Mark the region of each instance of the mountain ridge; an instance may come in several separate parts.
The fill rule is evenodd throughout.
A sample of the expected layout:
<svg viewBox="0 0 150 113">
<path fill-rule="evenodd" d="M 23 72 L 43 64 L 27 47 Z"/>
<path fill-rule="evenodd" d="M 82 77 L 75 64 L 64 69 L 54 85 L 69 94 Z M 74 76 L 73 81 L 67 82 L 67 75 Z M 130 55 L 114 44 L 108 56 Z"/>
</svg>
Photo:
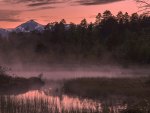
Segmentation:
<svg viewBox="0 0 150 113">
<path fill-rule="evenodd" d="M 0 28 L 0 35 L 3 37 L 8 37 L 9 33 L 14 32 L 27 32 L 36 31 L 34 30 L 41 32 L 44 30 L 45 25 L 40 24 L 34 20 L 31 20 L 27 21 L 21 24 L 14 28 L 9 29 L 11 28 L 8 29 Z"/>
<path fill-rule="evenodd" d="M 30 20 L 28 21 L 24 23 L 23 23 L 15 28 L 14 31 L 19 32 L 30 32 L 35 30 L 39 31 L 43 31 L 44 29 L 44 25 L 40 24 L 37 22 L 33 20 Z"/>
<path fill-rule="evenodd" d="M 47 25 L 43 25 L 39 23 L 32 19 L 30 20 L 25 22 L 17 26 L 18 27 L 13 28 L 9 29 L 11 28 L 8 29 L 0 28 L 0 35 L 3 37 L 8 37 L 9 35 L 9 33 L 14 32 L 18 33 L 21 32 L 30 32 L 34 31 L 43 32 L 45 30 L 45 26 Z M 68 29 L 70 26 L 70 24 L 65 24 L 65 29 Z M 50 25 L 51 27 L 48 29 L 52 29 L 50 28 L 55 25 Z"/>
</svg>

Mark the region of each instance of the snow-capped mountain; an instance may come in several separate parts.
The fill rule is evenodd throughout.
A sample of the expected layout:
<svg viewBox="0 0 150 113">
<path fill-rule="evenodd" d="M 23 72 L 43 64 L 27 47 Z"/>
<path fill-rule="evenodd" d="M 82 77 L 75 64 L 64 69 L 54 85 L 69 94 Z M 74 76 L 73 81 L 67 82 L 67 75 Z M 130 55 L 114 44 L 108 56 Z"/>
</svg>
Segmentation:
<svg viewBox="0 0 150 113">
<path fill-rule="evenodd" d="M 35 31 L 42 32 L 43 31 L 45 26 L 40 24 L 33 20 L 30 20 L 20 25 L 15 28 L 10 29 L 6 29 L 0 28 L 0 35 L 3 37 L 8 37 L 9 33 L 14 32 L 28 32 Z"/>
<path fill-rule="evenodd" d="M 40 32 L 44 30 L 44 25 L 42 25 L 33 20 L 30 20 L 20 25 L 13 30 L 13 31 L 18 32 L 27 32 L 36 31 L 40 31 Z"/>
<path fill-rule="evenodd" d="M 10 29 L 6 29 L 0 28 L 0 35 L 3 37 L 8 37 L 9 35 L 9 33 L 14 32 L 18 32 L 16 33 L 23 32 L 27 32 L 36 31 L 41 32 L 45 30 L 44 27 L 45 29 L 45 25 L 42 25 L 33 20 L 30 20 L 20 25 L 15 28 Z M 71 24 L 65 24 L 65 28 L 66 30 L 69 29 L 70 25 Z M 49 29 L 52 29 L 50 28 L 54 27 L 55 24 L 48 24 Z"/>
</svg>

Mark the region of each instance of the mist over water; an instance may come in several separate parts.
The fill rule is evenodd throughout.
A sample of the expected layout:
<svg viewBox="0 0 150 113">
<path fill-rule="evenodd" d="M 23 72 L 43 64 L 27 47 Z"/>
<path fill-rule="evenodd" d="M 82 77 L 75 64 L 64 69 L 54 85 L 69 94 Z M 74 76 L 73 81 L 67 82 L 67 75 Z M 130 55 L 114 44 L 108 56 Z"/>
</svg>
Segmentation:
<svg viewBox="0 0 150 113">
<path fill-rule="evenodd" d="M 139 77 L 148 76 L 150 75 L 150 71 L 148 66 L 141 66 L 143 67 L 135 66 L 125 67 L 117 65 L 80 65 L 60 65 L 28 65 L 19 64 L 15 65 L 4 65 L 6 66 L 12 69 L 11 70 L 9 73 L 14 76 L 25 77 L 37 76 L 41 74 L 42 74 L 45 79 L 56 79 L 54 80 L 61 79 L 66 79 L 84 77 L 104 77 L 108 78 L 115 77 Z"/>
<path fill-rule="evenodd" d="M 44 65 L 40 64 L 36 65 L 26 64 L 12 64 L 10 65 L 2 65 L 5 67 L 11 68 L 11 71 L 6 72 L 10 75 L 22 77 L 36 77 L 43 74 L 42 78 L 46 84 L 37 90 L 31 89 L 22 93 L 15 95 L 12 94 L 8 99 L 7 95 L 4 100 L 4 101 L 8 107 L 6 100 L 10 99 L 13 104 L 11 105 L 18 105 L 11 107 L 16 110 L 19 107 L 22 111 L 27 109 L 32 111 L 34 107 L 38 111 L 45 109 L 50 113 L 54 113 L 55 111 L 59 111 L 59 113 L 63 113 L 63 110 L 69 111 L 73 110 L 81 112 L 86 109 L 89 113 L 99 112 L 103 112 L 106 108 L 111 111 L 115 113 L 120 113 L 120 111 L 127 109 L 128 103 L 128 96 L 123 96 L 127 94 L 132 94 L 132 90 L 137 94 L 141 91 L 148 91 L 139 85 L 146 83 L 143 79 L 139 78 L 135 79 L 123 79 L 126 77 L 128 78 L 145 77 L 150 75 L 149 66 L 131 66 L 125 67 L 118 65 L 101 65 L 88 65 L 84 64 L 80 65 L 71 64 L 67 65 L 65 64 L 49 65 Z M 109 81 L 109 79 L 101 79 L 97 78 L 92 81 L 86 77 L 92 77 L 92 78 L 96 77 L 115 78 L 124 78 L 121 79 Z M 72 78 L 84 78 L 78 81 L 71 82 L 71 84 L 65 85 L 69 80 L 61 80 L 64 79 L 70 79 L 77 80 Z M 67 86 L 71 86 L 71 91 L 78 91 L 73 94 L 66 93 L 67 91 Z M 98 91 L 99 96 L 96 98 L 87 98 L 90 94 L 94 97 L 96 96 Z M 107 98 L 103 97 L 104 92 L 109 95 Z M 111 94 L 112 88 L 116 94 Z M 78 86 L 83 88 L 83 93 Z M 121 91 L 124 95 L 118 95 Z M 88 95 L 83 96 L 79 94 L 84 94 L 85 93 Z M 136 100 L 133 95 L 132 100 Z M 100 82 L 104 83 L 103 85 L 99 84 Z M 117 87 L 123 85 L 121 88 Z M 86 90 L 86 88 L 87 87 L 90 89 Z M 31 106 L 28 108 L 25 106 Z M 93 89 L 91 90 L 90 85 Z M 122 82 L 125 83 L 126 84 L 122 84 Z M 97 92 L 95 93 L 90 93 L 92 92 Z M 123 93 L 127 91 L 127 93 Z M 93 83 L 98 82 L 95 84 Z M 135 87 L 133 86 L 138 85 Z M 137 92 L 136 87 L 138 90 Z M 100 95 L 99 91 L 101 92 Z M 120 81 L 124 80 L 126 81 Z M 38 113 L 40 112 L 35 112 Z"/>
</svg>

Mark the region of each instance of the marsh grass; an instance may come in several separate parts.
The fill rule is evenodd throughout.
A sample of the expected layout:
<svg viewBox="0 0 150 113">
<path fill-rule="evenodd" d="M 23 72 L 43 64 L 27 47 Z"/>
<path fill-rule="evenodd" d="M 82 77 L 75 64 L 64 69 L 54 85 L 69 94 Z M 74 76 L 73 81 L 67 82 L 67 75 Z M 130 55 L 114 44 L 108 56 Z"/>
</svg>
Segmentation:
<svg viewBox="0 0 150 113">
<path fill-rule="evenodd" d="M 66 97 L 60 97 L 56 98 L 56 97 L 51 98 L 50 96 L 42 95 L 44 96 L 36 95 L 32 96 L 26 95 L 27 96 L 23 95 L 14 96 L 10 95 L 12 96 L 0 96 L 0 113 L 121 113 L 119 112 L 123 109 L 125 109 L 125 107 L 120 109 L 119 106 L 116 106 L 108 104 L 109 103 L 102 104 L 97 101 L 98 102 L 91 100 L 75 98 L 68 97 L 66 98 L 70 99 L 72 103 L 70 103 L 67 99 L 62 99 Z M 66 103 L 67 101 L 69 102 L 67 103 Z M 65 105 L 68 104 L 67 106 Z M 58 100 L 59 99 L 61 100 Z"/>
<path fill-rule="evenodd" d="M 12 94 L 23 93 L 28 91 L 32 89 L 39 89 L 45 84 L 41 77 L 42 77 L 41 73 L 38 77 L 32 77 L 28 78 L 22 77 L 13 76 L 8 74 L 8 69 L 10 68 L 7 68 L 0 66 L 0 93 L 1 95 Z"/>
<path fill-rule="evenodd" d="M 86 98 L 91 98 L 97 100 L 103 100 L 103 113 L 110 113 L 109 109 L 107 109 L 107 106 L 110 106 L 116 104 L 116 103 L 125 104 L 127 105 L 125 110 L 119 111 L 122 113 L 150 113 L 150 77 L 140 77 L 136 78 L 80 78 L 68 80 L 65 81 L 63 89 L 64 89 L 64 93 L 70 95 L 74 95 Z M 108 100 L 108 102 L 105 101 Z"/>
<path fill-rule="evenodd" d="M 101 112 L 97 109 L 93 109 L 86 107 L 86 106 L 81 109 L 80 107 L 76 109 L 72 107 L 73 108 L 67 109 L 61 105 L 59 106 L 56 102 L 56 100 L 51 100 L 51 102 L 49 102 L 48 98 L 35 97 L 31 99 L 32 98 L 26 98 L 28 97 L 24 98 L 25 97 L 18 98 L 15 96 L 0 96 L 0 113 L 99 113 Z"/>
<path fill-rule="evenodd" d="M 0 98 L 0 113 L 149 113 L 150 111 L 150 77 L 142 77 L 138 78 L 82 78 L 66 80 L 64 81 L 63 88 L 60 90 L 64 91 L 62 93 L 66 94 L 72 97 L 78 97 L 82 103 L 82 107 L 80 106 L 76 107 L 73 107 L 74 101 L 69 105 L 69 109 L 65 107 L 63 101 L 62 103 L 63 98 L 61 94 L 58 98 L 53 98 L 49 99 L 50 95 L 46 95 L 43 91 L 44 96 L 36 95 L 32 95 L 32 92 L 30 95 L 26 96 L 22 95 L 21 93 L 18 97 L 18 95 L 1 95 Z M 85 99 L 90 99 L 96 102 L 93 107 L 93 104 L 92 104 L 88 106 L 83 102 L 89 102 Z M 4 76 L 4 78 L 6 77 L 10 77 L 8 76 Z M 101 106 L 99 103 L 97 102 L 101 102 Z"/>
</svg>

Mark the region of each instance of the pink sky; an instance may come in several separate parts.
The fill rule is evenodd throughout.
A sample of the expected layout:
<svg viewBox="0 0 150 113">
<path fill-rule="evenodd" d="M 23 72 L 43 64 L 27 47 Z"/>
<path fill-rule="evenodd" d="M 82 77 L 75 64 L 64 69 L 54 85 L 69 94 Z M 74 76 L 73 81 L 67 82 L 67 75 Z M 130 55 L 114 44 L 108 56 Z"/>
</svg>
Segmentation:
<svg viewBox="0 0 150 113">
<path fill-rule="evenodd" d="M 0 28 L 12 28 L 17 26 L 22 23 L 31 19 L 35 19 L 38 22 L 42 24 L 46 24 L 50 22 L 56 21 L 60 21 L 63 17 L 67 22 L 67 23 L 71 22 L 78 23 L 84 18 L 85 18 L 90 22 L 95 20 L 95 17 L 99 12 L 102 13 L 106 10 L 110 10 L 115 16 L 118 11 L 128 12 L 130 14 L 138 11 L 138 4 L 133 0 L 122 0 L 124 1 L 116 0 L 68 0 L 41 0 L 39 3 L 39 0 L 31 1 L 33 0 L 0 0 Z M 81 2 L 76 2 L 79 1 Z"/>
</svg>

